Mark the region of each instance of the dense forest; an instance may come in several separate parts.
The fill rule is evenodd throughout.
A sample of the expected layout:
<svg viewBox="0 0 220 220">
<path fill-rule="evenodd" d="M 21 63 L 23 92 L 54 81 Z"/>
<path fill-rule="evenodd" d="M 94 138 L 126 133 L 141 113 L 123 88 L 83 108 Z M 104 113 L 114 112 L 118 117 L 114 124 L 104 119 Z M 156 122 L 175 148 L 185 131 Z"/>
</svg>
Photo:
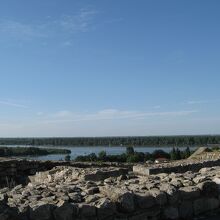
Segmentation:
<svg viewBox="0 0 220 220">
<path fill-rule="evenodd" d="M 89 137 L 67 138 L 0 138 L 0 145 L 24 145 L 43 146 L 47 145 L 58 146 L 120 146 L 118 145 L 127 146 L 184 146 L 202 146 L 210 144 L 220 144 L 220 135 L 204 135 L 202 136 L 154 136 L 120 137 Z"/>
</svg>

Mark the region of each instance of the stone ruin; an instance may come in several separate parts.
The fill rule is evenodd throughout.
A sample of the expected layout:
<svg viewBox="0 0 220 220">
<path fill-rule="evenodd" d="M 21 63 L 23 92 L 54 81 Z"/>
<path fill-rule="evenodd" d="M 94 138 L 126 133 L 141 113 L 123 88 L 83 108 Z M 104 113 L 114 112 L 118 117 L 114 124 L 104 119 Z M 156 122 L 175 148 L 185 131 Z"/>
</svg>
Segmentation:
<svg viewBox="0 0 220 220">
<path fill-rule="evenodd" d="M 65 165 L 56 166 L 50 170 L 39 172 L 34 175 L 29 176 L 29 183 L 15 186 L 14 188 L 4 187 L 0 189 L 0 220 L 105 220 L 150 220 L 183 219 L 188 220 L 207 213 L 215 213 L 219 210 L 220 204 L 220 166 L 211 166 L 212 164 L 208 163 L 209 167 L 202 167 L 198 166 L 193 170 L 174 173 L 171 168 L 164 173 L 164 166 L 168 167 L 172 165 L 158 165 L 157 169 L 162 168 L 155 174 L 148 175 L 138 171 L 141 166 L 134 166 L 134 172 L 131 171 L 130 167 L 110 166 L 98 165 L 100 166 L 83 166 L 83 163 L 77 167 Z M 173 170 L 178 164 L 173 164 Z M 147 167 L 143 166 L 142 170 Z M 218 163 L 214 161 L 213 164 Z"/>
<path fill-rule="evenodd" d="M 47 171 L 57 166 L 68 166 L 81 168 L 96 167 L 96 168 L 103 167 L 123 167 L 127 168 L 132 169 L 132 168 L 131 164 L 111 163 L 105 162 L 101 164 L 100 163 L 86 162 L 82 163 L 78 162 L 54 161 L 44 161 L 30 160 L 14 158 L 1 158 L 0 156 L 0 188 L 4 187 L 6 185 L 11 187 L 16 185 L 23 184 L 23 185 L 29 182 L 29 176 L 34 175 L 38 172 Z"/>
</svg>

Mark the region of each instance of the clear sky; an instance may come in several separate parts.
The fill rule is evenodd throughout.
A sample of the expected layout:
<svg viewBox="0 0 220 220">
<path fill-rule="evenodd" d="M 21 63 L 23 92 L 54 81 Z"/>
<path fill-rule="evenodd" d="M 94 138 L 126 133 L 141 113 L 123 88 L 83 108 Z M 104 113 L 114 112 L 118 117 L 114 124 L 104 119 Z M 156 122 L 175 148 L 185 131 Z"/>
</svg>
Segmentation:
<svg viewBox="0 0 220 220">
<path fill-rule="evenodd" d="M 220 134 L 220 0 L 84 0 L 0 0 L 0 137 L 43 136 L 99 136 L 197 134 Z"/>
</svg>

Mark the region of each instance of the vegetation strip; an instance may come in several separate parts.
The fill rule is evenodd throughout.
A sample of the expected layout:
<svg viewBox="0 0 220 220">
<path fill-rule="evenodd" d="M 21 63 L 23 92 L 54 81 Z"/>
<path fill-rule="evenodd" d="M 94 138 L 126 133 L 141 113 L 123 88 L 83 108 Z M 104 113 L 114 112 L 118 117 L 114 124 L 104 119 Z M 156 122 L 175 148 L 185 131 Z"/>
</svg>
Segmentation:
<svg viewBox="0 0 220 220">
<path fill-rule="evenodd" d="M 0 147 L 0 157 L 15 156 L 36 156 L 41 155 L 58 154 L 70 154 L 71 152 L 70 150 L 64 149 L 55 149 L 31 147 Z"/>
<path fill-rule="evenodd" d="M 132 145 L 135 146 L 193 146 L 197 145 L 220 144 L 220 135 L 199 135 L 193 136 L 187 135 L 185 136 L 145 136 L 113 137 L 86 137 L 64 138 L 7 138 L 0 138 L 0 145 L 30 145 L 41 146 L 45 145 L 58 146 L 121 146 L 119 145 L 126 146 Z"/>
</svg>

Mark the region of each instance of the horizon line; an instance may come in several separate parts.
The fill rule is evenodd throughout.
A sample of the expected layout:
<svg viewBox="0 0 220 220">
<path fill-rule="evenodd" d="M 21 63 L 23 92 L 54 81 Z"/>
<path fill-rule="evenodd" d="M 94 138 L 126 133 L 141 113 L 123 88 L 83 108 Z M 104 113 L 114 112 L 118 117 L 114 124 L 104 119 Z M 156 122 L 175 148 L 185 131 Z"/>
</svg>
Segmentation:
<svg viewBox="0 0 220 220">
<path fill-rule="evenodd" d="M 119 136 L 77 136 L 73 137 L 67 136 L 58 136 L 54 137 L 50 136 L 39 137 L 35 136 L 37 137 L 0 137 L 0 139 L 51 139 L 49 138 L 54 139 L 61 138 L 66 139 L 83 138 L 124 138 L 141 137 L 139 138 L 146 137 L 174 137 L 193 136 L 220 136 L 220 134 L 181 134 L 179 135 L 145 135 L 137 135 Z"/>
</svg>

